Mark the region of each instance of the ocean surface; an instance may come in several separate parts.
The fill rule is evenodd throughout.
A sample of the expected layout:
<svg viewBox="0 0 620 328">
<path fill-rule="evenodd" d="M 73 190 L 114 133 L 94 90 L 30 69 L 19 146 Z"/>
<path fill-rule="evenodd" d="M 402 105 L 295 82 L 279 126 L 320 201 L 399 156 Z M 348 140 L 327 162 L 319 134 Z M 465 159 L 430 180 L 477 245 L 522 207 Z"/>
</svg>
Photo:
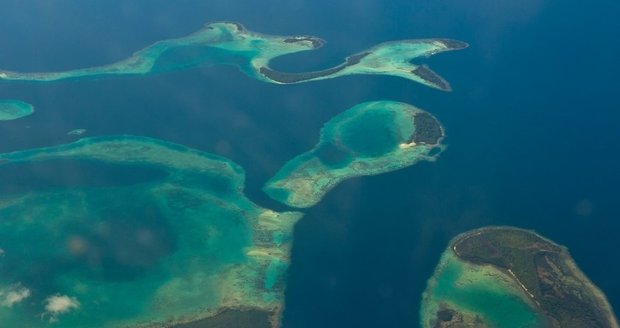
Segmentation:
<svg viewBox="0 0 620 328">
<path fill-rule="evenodd" d="M 288 160 L 316 145 L 322 124 L 359 102 L 385 99 L 410 103 L 435 115 L 446 129 L 448 147 L 436 163 L 423 162 L 395 172 L 348 180 L 331 191 L 318 205 L 310 209 L 296 226 L 283 323 L 285 328 L 346 327 L 418 327 L 420 297 L 449 239 L 462 232 L 487 225 L 510 225 L 533 230 L 567 247 L 580 267 L 607 296 L 613 307 L 620 310 L 620 256 L 618 236 L 620 229 L 620 99 L 618 95 L 620 2 L 607 0 L 590 3 L 579 0 L 459 0 L 250 1 L 142 1 L 0 0 L 0 69 L 16 71 L 54 71 L 113 63 L 156 41 L 187 35 L 214 21 L 236 21 L 257 32 L 279 35 L 312 35 L 328 40 L 323 48 L 279 58 L 271 66 L 284 71 L 314 70 L 339 64 L 344 57 L 385 41 L 416 38 L 453 38 L 471 44 L 466 50 L 434 56 L 423 61 L 453 85 L 450 94 L 395 77 L 351 76 L 296 85 L 276 85 L 253 80 L 230 66 L 208 67 L 143 77 L 125 77 L 49 83 L 0 83 L 0 98 L 16 98 L 35 105 L 34 115 L 0 123 L 0 153 L 61 144 L 80 138 L 66 133 L 75 129 L 86 129 L 84 136 L 130 134 L 158 138 L 228 157 L 247 171 L 247 197 L 265 207 L 286 209 L 260 191 L 263 184 Z M 41 181 L 25 182 L 9 174 L 3 181 L 40 188 Z M 127 179 L 141 179 L 128 170 Z M 108 180 L 90 178 L 95 184 Z"/>
</svg>

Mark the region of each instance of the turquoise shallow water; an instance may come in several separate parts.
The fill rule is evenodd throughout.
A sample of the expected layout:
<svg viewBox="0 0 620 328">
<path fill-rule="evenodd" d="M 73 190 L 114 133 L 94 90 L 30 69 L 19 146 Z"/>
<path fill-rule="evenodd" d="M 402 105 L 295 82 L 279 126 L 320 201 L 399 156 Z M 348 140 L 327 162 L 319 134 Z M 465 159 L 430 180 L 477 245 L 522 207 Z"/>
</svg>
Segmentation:
<svg viewBox="0 0 620 328">
<path fill-rule="evenodd" d="M 169 274 L 157 270 L 162 260 L 176 250 L 177 242 L 170 223 L 155 200 L 143 195 L 140 189 L 130 192 L 114 189 L 105 189 L 98 192 L 80 191 L 43 195 L 38 199 L 33 199 L 20 206 L 1 211 L 3 217 L 14 222 L 3 222 L 0 232 L 2 239 L 1 247 L 5 252 L 2 262 L 2 286 L 18 283 L 32 291 L 32 301 L 4 315 L 7 323 L 38 327 L 42 323 L 36 314 L 44 312 L 41 305 L 48 296 L 60 293 L 78 297 L 83 313 L 89 316 L 71 315 L 62 318 L 62 327 L 71 327 L 81 323 L 91 325 L 114 318 L 120 319 L 140 313 L 148 305 L 147 300 L 151 297 L 159 281 L 167 278 Z M 140 234 L 152 240 L 142 243 L 135 237 Z M 125 203 L 128 198 L 134 201 L 129 204 Z M 83 207 L 86 202 L 90 208 Z M 143 204 L 149 204 L 147 210 Z M 21 220 L 28 219 L 29 224 Z M 30 317 L 32 321 L 24 321 Z"/>
<path fill-rule="evenodd" d="M 5 317 L 6 322 L 25 324 L 24 318 L 32 316 L 33 321 L 28 324 L 37 327 L 41 323 L 36 314 L 42 312 L 40 304 L 49 296 L 57 293 L 76 296 L 81 306 L 76 314 L 63 315 L 60 326 L 73 327 L 87 324 L 93 327 L 142 314 L 154 306 L 151 299 L 162 283 L 190 268 L 207 268 L 214 273 L 223 265 L 244 261 L 243 248 L 250 244 L 243 216 L 235 217 L 230 209 L 210 210 L 211 222 L 191 222 L 191 215 L 183 215 L 164 209 L 157 199 L 144 196 L 144 189 L 135 188 L 131 192 L 117 189 L 88 190 L 46 195 L 41 199 L 26 202 L 22 207 L 1 211 L 2 216 L 12 220 L 27 217 L 33 224 L 3 224 L 1 229 L 3 256 L 1 273 L 4 286 L 18 282 L 32 291 L 29 306 L 15 307 L 17 317 Z M 201 296 L 200 306 L 208 305 L 210 294 Z M 205 224 L 212 229 L 201 233 Z M 197 257 L 202 258 L 203 264 L 196 262 Z"/>
<path fill-rule="evenodd" d="M 12 99 L 0 99 L 0 121 L 5 121 L 17 119 L 30 115 L 34 112 L 34 108 L 31 104 L 24 102 L 20 100 Z"/>
<path fill-rule="evenodd" d="M 0 311 L 4 324 L 13 327 L 107 327 L 132 326 L 204 316 L 206 311 L 217 311 L 225 299 L 239 306 L 271 307 L 282 287 L 283 266 L 266 254 L 261 261 L 247 256 L 248 250 L 258 244 L 274 255 L 289 239 L 289 228 L 286 220 L 259 232 L 256 227 L 271 214 L 258 207 L 242 195 L 244 171 L 235 164 L 223 158 L 153 139 L 125 136 L 93 139 L 84 139 L 77 143 L 62 146 L 1 155 L 0 170 L 6 166 L 28 169 L 33 183 L 31 190 L 4 192 L 0 198 Z M 66 181 L 65 185 L 35 180 L 46 176 L 45 163 L 49 163 L 52 169 L 73 161 L 73 179 L 90 172 L 100 164 L 112 178 L 105 184 Z M 145 180 L 126 177 L 125 182 L 135 179 L 132 184 L 113 184 L 132 172 L 122 169 L 128 165 L 134 170 L 144 164 L 147 172 L 155 170 L 156 174 Z M 115 163 L 119 164 L 118 170 L 110 169 Z M 239 294 L 240 300 L 230 297 Z"/>
<path fill-rule="evenodd" d="M 516 295 L 512 294 L 508 294 L 495 286 L 492 280 L 484 281 L 470 284 L 465 287 L 461 286 L 457 283 L 463 272 L 464 267 L 455 262 L 450 261 L 443 269 L 436 282 L 433 295 L 451 302 L 459 309 L 480 314 L 492 327 L 523 328 L 544 327 L 538 322 L 540 320 L 535 311 Z"/>
<path fill-rule="evenodd" d="M 342 142 L 353 151 L 358 153 L 364 157 L 378 157 L 391 151 L 398 146 L 401 141 L 398 132 L 387 127 L 395 125 L 396 117 L 390 112 L 386 112 L 374 113 L 370 111 L 353 120 L 349 123 L 344 125 L 342 129 Z"/>
<path fill-rule="evenodd" d="M 619 9 L 617 1 L 606 0 L 594 7 L 577 0 L 510 2 L 484 0 L 469 4 L 461 1 L 342 1 L 233 1 L 222 3 L 189 0 L 182 5 L 162 0 L 131 4 L 97 0 L 81 5 L 69 0 L 59 0 L 52 5 L 38 1 L 6 0 L 0 9 L 1 68 L 30 71 L 55 70 L 103 64 L 119 60 L 156 40 L 188 34 L 211 20 L 236 20 L 254 30 L 277 34 L 313 34 L 329 41 L 318 53 L 302 53 L 282 58 L 273 66 L 288 71 L 328 67 L 341 61 L 344 56 L 381 41 L 414 37 L 454 37 L 472 44 L 466 51 L 423 59 L 453 85 L 453 93 L 443 93 L 392 78 L 355 77 L 296 86 L 265 85 L 247 78 L 228 66 L 152 76 L 47 85 L 1 84 L 0 97 L 23 99 L 37 106 L 36 114 L 18 120 L 1 122 L 0 149 L 5 152 L 73 141 L 65 132 L 86 127 L 90 136 L 129 133 L 156 137 L 227 156 L 248 170 L 248 193 L 253 200 L 276 207 L 260 190 L 263 184 L 288 160 L 313 146 L 322 123 L 360 101 L 387 99 L 409 102 L 429 111 L 445 125 L 449 146 L 438 161 L 375 177 L 362 178 L 343 183 L 307 214 L 297 227 L 294 254 L 288 284 L 285 327 L 417 327 L 420 296 L 448 240 L 459 233 L 488 224 L 506 224 L 533 229 L 570 248 L 578 264 L 607 295 L 616 309 L 620 307 L 620 267 L 609 259 L 616 259 L 618 222 L 617 187 L 620 183 L 620 136 L 616 127 L 620 117 L 616 85 L 620 49 L 614 41 Z"/>
</svg>

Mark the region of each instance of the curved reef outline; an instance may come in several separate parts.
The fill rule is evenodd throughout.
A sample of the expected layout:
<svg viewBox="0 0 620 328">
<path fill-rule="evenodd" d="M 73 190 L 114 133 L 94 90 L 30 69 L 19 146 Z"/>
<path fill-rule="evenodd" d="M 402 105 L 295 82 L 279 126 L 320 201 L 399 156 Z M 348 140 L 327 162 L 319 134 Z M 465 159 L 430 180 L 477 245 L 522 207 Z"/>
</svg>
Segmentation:
<svg viewBox="0 0 620 328">
<path fill-rule="evenodd" d="M 441 143 L 444 136 L 444 130 L 440 123 L 429 113 L 405 103 L 390 101 L 376 101 L 358 104 L 333 118 L 325 124 L 321 131 L 320 141 L 313 149 L 290 160 L 266 183 L 263 189 L 270 197 L 290 206 L 304 208 L 313 206 L 321 200 L 326 193 L 342 181 L 353 177 L 379 174 L 407 167 L 422 160 L 434 161 L 445 148 Z"/>
<path fill-rule="evenodd" d="M 438 89 L 446 91 L 451 90 L 450 85 L 441 77 L 425 66 L 413 64 L 412 59 L 426 57 L 442 52 L 467 48 L 467 44 L 458 40 L 442 39 L 405 40 L 382 43 L 364 51 L 347 57 L 343 64 L 315 72 L 291 73 L 282 72 L 269 68 L 269 62 L 273 59 L 284 55 L 320 48 L 326 41 L 313 36 L 275 36 L 261 34 L 249 31 L 239 23 L 229 22 L 208 23 L 203 29 L 184 37 L 159 41 L 135 53 L 131 57 L 109 65 L 58 72 L 43 72 L 31 73 L 0 70 L 0 81 L 32 81 L 47 82 L 70 79 L 93 78 L 114 75 L 142 75 L 210 65 L 225 64 L 237 66 L 242 72 L 261 81 L 280 84 L 292 84 L 333 78 L 341 76 L 359 74 L 389 75 L 408 79 Z"/>
</svg>

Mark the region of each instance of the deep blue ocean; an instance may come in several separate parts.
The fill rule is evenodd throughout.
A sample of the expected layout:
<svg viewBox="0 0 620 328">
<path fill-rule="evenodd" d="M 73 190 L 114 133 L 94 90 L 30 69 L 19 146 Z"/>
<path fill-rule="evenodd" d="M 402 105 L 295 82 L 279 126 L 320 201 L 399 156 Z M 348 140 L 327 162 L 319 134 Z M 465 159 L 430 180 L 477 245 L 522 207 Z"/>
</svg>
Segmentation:
<svg viewBox="0 0 620 328">
<path fill-rule="evenodd" d="M 0 0 L 0 69 L 20 71 L 56 71 L 115 62 L 156 41 L 186 35 L 213 21 L 236 21 L 257 32 L 280 35 L 315 35 L 329 42 L 319 50 L 282 57 L 271 64 L 279 70 L 302 71 L 333 66 L 347 56 L 384 41 L 415 38 L 454 38 L 471 44 L 466 50 L 433 56 L 424 62 L 450 82 L 455 91 L 446 93 L 395 77 L 355 76 L 288 86 L 264 83 L 247 77 L 233 67 L 217 66 L 150 76 L 62 82 L 46 84 L 0 83 L 0 98 L 19 98 L 36 106 L 35 115 L 0 124 L 0 153 L 60 144 L 78 139 L 65 133 L 76 128 L 88 129 L 84 136 L 132 134 L 159 138 L 228 157 L 247 170 L 247 195 L 259 204 L 276 209 L 284 209 L 261 192 L 260 187 L 289 159 L 315 146 L 322 123 L 360 102 L 382 99 L 409 102 L 435 115 L 446 128 L 448 148 L 435 163 L 424 162 L 393 173 L 352 179 L 334 188 L 320 204 L 310 209 L 296 227 L 284 317 L 285 328 L 378 327 L 418 327 L 420 297 L 448 241 L 458 233 L 487 225 L 510 225 L 531 229 L 568 247 L 580 268 L 604 291 L 615 309 L 620 310 L 620 101 L 618 78 L 620 74 L 620 1 L 545 0 L 445 0 L 360 0 L 356 1 L 300 0 L 234 1 Z"/>
</svg>

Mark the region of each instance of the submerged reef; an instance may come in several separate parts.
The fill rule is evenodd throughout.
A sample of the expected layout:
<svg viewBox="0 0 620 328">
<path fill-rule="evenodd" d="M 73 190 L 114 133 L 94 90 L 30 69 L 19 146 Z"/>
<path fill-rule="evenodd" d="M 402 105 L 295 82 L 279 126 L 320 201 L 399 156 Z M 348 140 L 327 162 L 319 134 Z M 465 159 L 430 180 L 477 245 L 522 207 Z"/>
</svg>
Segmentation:
<svg viewBox="0 0 620 328">
<path fill-rule="evenodd" d="M 13 99 L 0 99 L 0 121 L 14 120 L 23 117 L 28 116 L 34 113 L 34 107 L 30 104 L 19 100 Z"/>
<path fill-rule="evenodd" d="M 343 180 L 353 177 L 379 174 L 403 168 L 414 164 L 421 160 L 434 161 L 445 147 L 440 144 L 444 134 L 442 126 L 432 115 L 408 104 L 390 101 L 378 101 L 359 104 L 333 118 L 322 127 L 319 143 L 313 149 L 296 157 L 285 164 L 266 184 L 263 189 L 270 197 L 290 206 L 302 208 L 313 206 L 330 190 Z"/>
<path fill-rule="evenodd" d="M 244 170 L 228 159 L 157 139 L 123 135 L 82 139 L 69 144 L 0 154 L 0 315 L 2 326 L 38 328 L 50 327 L 131 328 L 274 328 L 279 327 L 294 224 L 302 217 L 300 212 L 277 212 L 257 206 L 244 195 Z M 156 42 L 121 61 L 107 65 L 57 72 L 16 72 L 0 69 L 0 82 L 47 82 L 130 75 L 147 75 L 213 65 L 232 65 L 253 79 L 276 84 L 292 84 L 358 74 L 398 76 L 447 92 L 451 85 L 427 67 L 411 62 L 415 59 L 467 47 L 467 43 L 446 39 L 405 40 L 382 43 L 345 58 L 342 64 L 312 72 L 291 73 L 274 70 L 269 65 L 274 58 L 321 47 L 326 42 L 314 36 L 274 36 L 255 33 L 234 22 L 211 23 L 189 36 Z M 296 207 L 311 207 L 344 178 L 378 174 L 409 166 L 421 160 L 434 161 L 443 149 L 444 128 L 432 115 L 405 103 L 378 101 L 359 104 L 330 120 L 322 129 L 319 143 L 313 149 L 289 161 L 263 188 L 275 200 Z M 33 106 L 16 100 L 0 100 L 0 121 L 31 115 Z M 66 134 L 81 137 L 87 130 L 78 128 Z M 83 171 L 81 176 L 74 171 L 77 167 Z"/>
<path fill-rule="evenodd" d="M 159 41 L 135 53 L 127 59 L 108 65 L 58 72 L 23 73 L 4 70 L 0 70 L 0 81 L 52 81 L 70 79 L 91 78 L 112 75 L 142 75 L 212 65 L 224 64 L 237 66 L 245 74 L 262 81 L 281 84 L 299 83 L 355 74 L 376 74 L 402 77 L 438 89 L 448 91 L 451 87 L 445 80 L 425 66 L 416 65 L 411 62 L 415 58 L 426 57 L 442 52 L 467 48 L 467 43 L 448 39 L 435 39 L 405 40 L 382 43 L 359 53 L 350 56 L 340 65 L 319 71 L 296 73 L 279 72 L 269 67 L 270 61 L 277 57 L 302 51 L 317 49 L 325 43 L 322 39 L 311 36 L 275 36 L 261 34 L 249 31 L 239 23 L 229 22 L 208 23 L 203 29 L 184 37 Z"/>
<path fill-rule="evenodd" d="M 487 227 L 461 234 L 451 241 L 425 291 L 422 302 L 421 313 L 422 327 L 429 328 L 472 327 L 519 328 L 541 327 L 592 328 L 619 328 L 617 320 L 605 296 L 580 270 L 566 249 L 531 231 L 508 227 Z"/>
<path fill-rule="evenodd" d="M 188 327 L 249 327 L 248 321 L 260 327 L 277 327 L 282 306 L 285 272 L 288 265 L 292 227 L 302 214 L 294 212 L 279 213 L 259 207 L 243 196 L 244 170 L 230 160 L 159 140 L 132 136 L 110 136 L 84 139 L 60 146 L 0 154 L 0 170 L 10 166 L 13 171 L 24 165 L 74 161 L 152 169 L 165 172 L 132 183 L 70 186 L 54 185 L 26 191 L 4 191 L 0 197 L 0 316 L 5 327 Z"/>
</svg>

